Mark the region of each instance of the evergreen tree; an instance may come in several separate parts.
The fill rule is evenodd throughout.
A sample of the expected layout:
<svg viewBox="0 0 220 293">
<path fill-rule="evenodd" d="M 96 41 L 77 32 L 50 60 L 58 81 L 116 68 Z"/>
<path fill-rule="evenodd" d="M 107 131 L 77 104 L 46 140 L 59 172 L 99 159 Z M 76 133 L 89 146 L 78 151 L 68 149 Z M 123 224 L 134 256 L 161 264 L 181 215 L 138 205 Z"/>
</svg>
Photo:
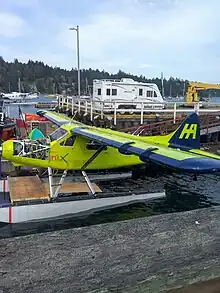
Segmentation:
<svg viewBox="0 0 220 293">
<path fill-rule="evenodd" d="M 21 89 L 26 92 L 30 92 L 37 91 L 41 93 L 56 94 L 54 93 L 73 95 L 77 94 L 77 69 L 67 70 L 56 67 L 49 66 L 40 61 L 33 62 L 35 61 L 30 60 L 26 63 L 19 62 L 18 59 L 14 59 L 14 62 L 6 62 L 0 55 L 0 92 L 18 91 L 18 83 L 19 77 L 21 82 Z M 100 71 L 99 69 L 94 70 L 90 68 L 81 70 L 81 88 L 82 94 L 88 93 L 88 85 L 91 86 L 94 79 L 112 79 L 131 78 L 136 81 L 156 83 L 162 93 L 161 84 L 161 78 L 148 78 L 143 75 L 139 76 L 124 72 L 120 70 L 115 74 L 110 74 L 104 70 Z M 172 90 L 172 96 L 183 95 L 185 81 L 178 78 L 170 77 L 168 80 L 164 79 L 164 92 L 165 96 L 170 96 L 170 87 Z"/>
</svg>

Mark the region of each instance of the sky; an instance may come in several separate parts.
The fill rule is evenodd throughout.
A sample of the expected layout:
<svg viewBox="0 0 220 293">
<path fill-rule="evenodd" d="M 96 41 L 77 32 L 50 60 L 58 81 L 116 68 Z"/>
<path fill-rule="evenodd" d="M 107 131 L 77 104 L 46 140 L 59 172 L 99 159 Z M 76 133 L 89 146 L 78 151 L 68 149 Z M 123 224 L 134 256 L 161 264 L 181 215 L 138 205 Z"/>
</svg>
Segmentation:
<svg viewBox="0 0 220 293">
<path fill-rule="evenodd" d="M 68 69 L 77 68 L 76 47 L 76 32 L 68 29 L 79 24 L 80 59 L 80 67 L 104 70 L 115 74 L 119 69 L 130 73 L 150 77 L 160 77 L 162 71 L 167 79 L 171 76 L 195 81 L 215 83 L 220 83 L 220 0 L 214 0 L 86 0 L 0 0 L 0 55 L 7 61 L 13 61 L 16 57 L 19 61 L 26 62 L 30 59 L 41 61 L 50 65 Z"/>
</svg>

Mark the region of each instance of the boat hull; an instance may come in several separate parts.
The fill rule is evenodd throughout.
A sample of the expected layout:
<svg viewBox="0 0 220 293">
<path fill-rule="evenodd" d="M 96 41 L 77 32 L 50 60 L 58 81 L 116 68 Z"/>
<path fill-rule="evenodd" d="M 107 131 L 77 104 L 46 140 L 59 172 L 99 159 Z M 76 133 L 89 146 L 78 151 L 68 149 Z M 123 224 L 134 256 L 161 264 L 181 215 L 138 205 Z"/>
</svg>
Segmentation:
<svg viewBox="0 0 220 293">
<path fill-rule="evenodd" d="M 0 125 L 0 139 L 4 141 L 5 141 L 14 137 L 15 128 L 16 124 L 14 123 L 8 123 L 10 124 L 6 124 Z"/>
</svg>

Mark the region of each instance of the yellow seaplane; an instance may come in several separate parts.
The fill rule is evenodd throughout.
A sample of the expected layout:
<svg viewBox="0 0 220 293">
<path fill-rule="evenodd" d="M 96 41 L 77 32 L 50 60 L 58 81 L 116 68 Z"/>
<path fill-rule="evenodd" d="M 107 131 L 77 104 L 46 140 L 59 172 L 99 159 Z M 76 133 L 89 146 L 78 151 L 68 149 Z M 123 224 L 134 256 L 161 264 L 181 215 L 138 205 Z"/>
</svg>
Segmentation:
<svg viewBox="0 0 220 293">
<path fill-rule="evenodd" d="M 174 132 L 168 135 L 162 136 L 137 136 L 117 131 L 89 126 L 73 120 L 65 115 L 50 111 L 41 110 L 36 113 L 46 118 L 58 126 L 56 130 L 49 135 L 44 141 L 40 140 L 11 140 L 7 141 L 2 144 L 2 157 L 16 165 L 27 165 L 48 168 L 49 180 L 52 175 L 52 169 L 64 170 L 61 180 L 64 180 L 68 170 L 81 170 L 88 184 L 89 180 L 85 172 L 87 170 L 93 170 L 110 169 L 141 165 L 151 162 L 172 169 L 177 172 L 187 173 L 196 175 L 200 174 L 220 172 L 220 156 L 200 150 L 200 126 L 198 114 L 194 113 L 190 114 Z"/>
</svg>

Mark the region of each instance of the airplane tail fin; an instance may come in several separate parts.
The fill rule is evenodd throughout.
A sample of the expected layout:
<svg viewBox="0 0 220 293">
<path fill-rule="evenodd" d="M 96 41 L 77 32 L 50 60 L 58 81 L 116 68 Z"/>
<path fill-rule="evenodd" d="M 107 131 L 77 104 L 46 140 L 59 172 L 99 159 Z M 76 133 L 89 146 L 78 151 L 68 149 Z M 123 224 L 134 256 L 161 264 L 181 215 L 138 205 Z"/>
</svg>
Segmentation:
<svg viewBox="0 0 220 293">
<path fill-rule="evenodd" d="M 199 116 L 195 113 L 191 113 L 193 114 L 188 115 L 178 128 L 172 135 L 171 133 L 171 137 L 169 141 L 169 146 L 171 147 L 183 149 L 200 149 L 200 127 Z"/>
</svg>

